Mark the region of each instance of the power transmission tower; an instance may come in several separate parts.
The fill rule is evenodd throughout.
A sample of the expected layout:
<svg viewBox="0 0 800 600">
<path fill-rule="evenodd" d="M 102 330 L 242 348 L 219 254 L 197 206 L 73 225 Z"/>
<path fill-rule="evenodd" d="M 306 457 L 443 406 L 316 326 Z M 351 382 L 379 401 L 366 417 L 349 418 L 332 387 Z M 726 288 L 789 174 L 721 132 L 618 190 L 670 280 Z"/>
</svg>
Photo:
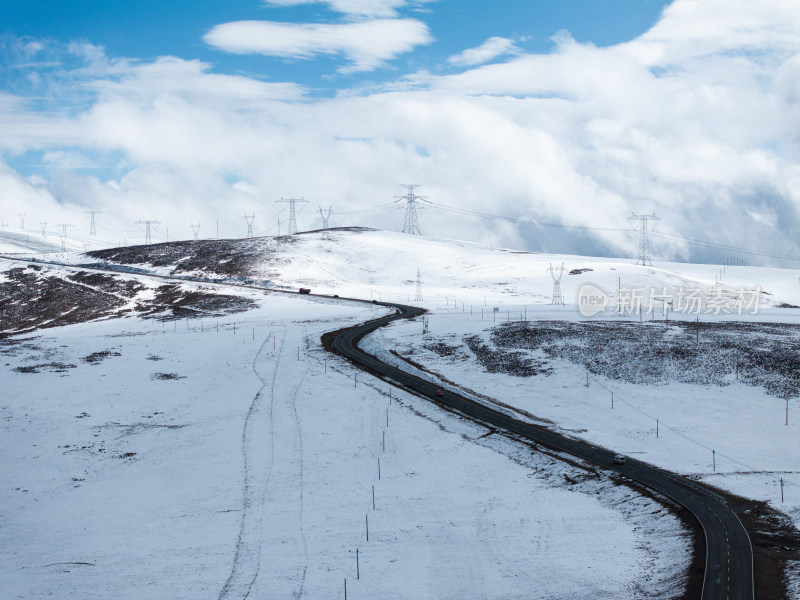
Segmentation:
<svg viewBox="0 0 800 600">
<path fill-rule="evenodd" d="M 199 223 L 197 224 L 190 223 L 190 226 L 193 232 L 194 236 L 194 241 L 198 241 L 198 234 L 201 226 Z"/>
<path fill-rule="evenodd" d="M 328 208 L 326 213 L 324 213 L 322 207 L 320 206 L 318 211 L 322 219 L 323 223 L 323 231 L 322 240 L 330 240 L 329 230 L 329 219 L 332 212 L 333 212 L 330 206 Z"/>
<path fill-rule="evenodd" d="M 286 198 L 288 199 L 281 198 L 281 200 L 275 202 L 281 202 L 288 203 L 290 207 L 290 212 L 288 230 L 288 235 L 291 235 L 297 233 L 296 213 L 296 207 L 295 209 L 297 203 L 308 203 L 302 198 Z"/>
<path fill-rule="evenodd" d="M 72 224 L 58 224 L 62 229 L 62 231 L 60 235 L 62 244 L 61 250 L 66 252 L 65 241 L 67 237 L 67 229 L 68 227 L 72 227 Z"/>
<path fill-rule="evenodd" d="M 145 243 L 148 245 L 152 243 L 151 234 L 151 224 L 157 225 L 161 223 L 157 221 L 146 220 L 142 221 L 136 222 L 136 224 L 143 224 L 146 226 Z"/>
<path fill-rule="evenodd" d="M 553 291 L 551 304 L 563 305 L 564 303 L 561 292 L 561 288 L 560 281 L 565 269 L 563 262 L 560 268 L 554 269 L 551 262 L 549 269 L 553 283 Z M 558 272 L 558 276 L 556 276 L 556 272 Z"/>
<path fill-rule="evenodd" d="M 403 230 L 404 233 L 421 235 L 417 211 L 418 201 L 422 201 L 430 203 L 424 196 L 418 196 L 414 194 L 414 189 L 421 186 L 418 184 L 399 184 L 407 188 L 408 192 L 403 196 L 394 196 L 396 203 L 406 199 L 406 206 Z"/>
<path fill-rule="evenodd" d="M 422 295 L 422 286 L 420 270 L 418 269 L 417 273 L 416 282 L 416 287 L 415 302 L 419 302 L 423 300 Z"/>
<path fill-rule="evenodd" d="M 247 238 L 253 238 L 253 223 L 255 218 L 255 214 L 247 215 L 249 214 L 245 213 L 244 218 L 247 224 Z"/>
<path fill-rule="evenodd" d="M 40 222 L 40 223 L 42 230 L 42 236 L 43 238 L 46 237 L 46 228 L 47 222 Z"/>
<path fill-rule="evenodd" d="M 647 215 L 639 215 L 633 214 L 627 219 L 630 221 L 639 221 L 639 226 L 640 232 L 637 256 L 637 265 L 641 262 L 642 265 L 652 264 L 648 233 L 650 228 L 649 222 L 660 220 L 655 214 Z"/>
<path fill-rule="evenodd" d="M 24 230 L 24 221 L 26 214 L 24 213 L 18 213 L 18 214 L 20 218 L 20 229 Z"/>
<path fill-rule="evenodd" d="M 90 214 L 90 231 L 89 236 L 96 236 L 95 215 L 103 213 L 101 211 L 93 210 L 86 210 L 83 214 Z"/>
</svg>

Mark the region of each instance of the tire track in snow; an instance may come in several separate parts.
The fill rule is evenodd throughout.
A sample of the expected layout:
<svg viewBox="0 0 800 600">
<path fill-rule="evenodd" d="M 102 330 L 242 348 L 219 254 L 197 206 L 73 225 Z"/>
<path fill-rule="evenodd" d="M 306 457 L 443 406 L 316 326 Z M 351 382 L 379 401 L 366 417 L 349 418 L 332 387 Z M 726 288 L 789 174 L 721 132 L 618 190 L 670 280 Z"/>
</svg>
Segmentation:
<svg viewBox="0 0 800 600">
<path fill-rule="evenodd" d="M 308 561 L 307 542 L 303 528 L 303 457 L 302 434 L 296 407 L 297 394 L 305 378 L 307 368 L 301 373 L 294 369 L 288 375 L 282 373 L 282 382 L 292 378 L 292 374 L 300 375 L 290 394 L 282 394 L 276 389 L 286 338 L 284 327 L 270 373 L 265 376 L 258 370 L 265 348 L 275 334 L 269 335 L 257 352 L 252 367 L 262 384 L 249 408 L 242 434 L 243 477 L 242 498 L 242 515 L 231 572 L 218 596 L 219 600 L 276 594 L 277 581 L 266 582 L 269 589 L 259 590 L 262 550 L 270 534 L 276 535 L 288 531 L 298 531 L 300 540 L 293 540 L 301 546 L 303 564 L 297 566 L 297 574 L 286 581 L 293 588 L 290 593 L 293 598 L 303 598 Z M 291 510 L 289 514 L 269 515 L 268 520 L 281 523 L 281 527 L 266 533 L 264 529 L 266 507 Z M 276 547 L 286 543 L 285 539 L 276 540 Z M 279 574 L 282 580 L 287 579 L 284 571 Z M 269 387 L 268 400 L 264 391 Z M 276 451 L 281 454 L 276 462 Z M 290 455 L 284 456 L 283 451 L 288 451 Z M 294 521 L 294 527 L 288 525 Z"/>
<path fill-rule="evenodd" d="M 246 416 L 242 434 L 243 483 L 242 490 L 242 513 L 231 572 L 218 596 L 218 600 L 223 600 L 234 597 L 247 598 L 260 570 L 262 515 L 259 509 L 257 525 L 252 522 L 254 517 L 252 509 L 253 493 L 253 477 L 250 466 L 252 453 L 249 448 L 251 437 L 251 430 L 256 417 L 263 407 L 263 393 L 268 383 L 260 373 L 257 367 L 258 362 L 269 340 L 275 337 L 274 332 L 262 343 L 252 363 L 253 372 L 259 377 L 262 385 L 253 400 Z M 285 330 L 284 330 L 277 353 L 271 385 L 269 404 L 269 420 L 272 424 L 274 394 L 274 385 L 285 339 Z M 272 427 L 270 427 L 270 462 L 261 492 L 262 505 L 274 461 L 273 456 L 274 445 Z M 247 534 L 254 529 L 258 531 L 258 549 L 254 550 L 251 536 Z"/>
</svg>

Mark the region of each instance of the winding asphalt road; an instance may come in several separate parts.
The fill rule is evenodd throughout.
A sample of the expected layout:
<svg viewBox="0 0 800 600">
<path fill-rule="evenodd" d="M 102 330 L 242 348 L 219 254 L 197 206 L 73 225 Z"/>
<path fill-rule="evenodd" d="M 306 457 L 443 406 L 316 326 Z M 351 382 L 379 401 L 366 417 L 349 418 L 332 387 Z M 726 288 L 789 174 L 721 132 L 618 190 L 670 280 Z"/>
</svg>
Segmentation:
<svg viewBox="0 0 800 600">
<path fill-rule="evenodd" d="M 623 466 L 613 464 L 614 451 L 563 436 L 551 431 L 516 419 L 440 386 L 421 379 L 382 362 L 361 350 L 358 345 L 359 340 L 369 333 L 395 320 L 419 316 L 423 311 L 417 307 L 380 303 L 397 310 L 395 314 L 367 322 L 342 331 L 334 338 L 333 347 L 338 353 L 355 363 L 433 401 L 470 418 L 591 462 L 635 480 L 683 505 L 697 518 L 704 532 L 706 544 L 706 556 L 702 600 L 754 600 L 753 557 L 750 539 L 741 522 L 721 497 L 693 482 L 643 462 L 629 458 Z M 436 391 L 442 389 L 444 396 L 436 397 Z"/>
</svg>

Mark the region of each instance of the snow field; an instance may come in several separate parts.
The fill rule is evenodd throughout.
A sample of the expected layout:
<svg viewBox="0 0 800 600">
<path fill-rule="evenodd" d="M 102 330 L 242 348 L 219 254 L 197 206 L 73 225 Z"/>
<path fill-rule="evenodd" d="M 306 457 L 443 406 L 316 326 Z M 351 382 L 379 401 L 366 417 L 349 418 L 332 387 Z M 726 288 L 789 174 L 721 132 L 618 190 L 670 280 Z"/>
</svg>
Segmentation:
<svg viewBox="0 0 800 600">
<path fill-rule="evenodd" d="M 0 579 L 10 597 L 146 598 L 341 597 L 346 577 L 349 598 L 530 597 L 627 598 L 638 591 L 665 598 L 679 593 L 688 550 L 683 526 L 660 506 L 621 486 L 528 449 L 440 411 L 425 401 L 401 393 L 389 406 L 388 387 L 320 349 L 321 333 L 369 318 L 384 310 L 254 293 L 261 301 L 261 309 L 213 320 L 167 322 L 129 318 L 51 329 L 17 344 L 3 345 L 3 432 L 0 453 L 3 474 Z M 14 367 L 40 365 L 38 374 L 17 372 Z M 109 354 L 91 363 L 81 359 L 108 350 Z M 360 580 L 355 578 L 355 548 L 359 549 Z M 664 518 L 651 522 L 652 511 L 664 511 Z M 369 517 L 370 541 L 366 541 L 365 515 Z"/>
<path fill-rule="evenodd" d="M 573 363 L 547 359 L 554 371 L 550 376 L 517 377 L 500 373 L 488 373 L 470 360 L 444 358 L 421 346 L 444 335 L 448 343 L 457 344 L 465 335 L 482 334 L 486 340 L 492 322 L 462 313 L 441 311 L 429 315 L 430 335 L 424 339 L 420 323 L 400 322 L 382 330 L 370 347 L 394 347 L 402 353 L 409 352 L 414 361 L 429 366 L 431 370 L 476 392 L 495 398 L 555 424 L 555 428 L 651 463 L 704 481 L 743 496 L 766 501 L 800 523 L 800 477 L 797 467 L 800 462 L 800 404 L 797 398 L 789 398 L 789 422 L 786 426 L 786 400 L 766 394 L 763 388 L 749 386 L 731 379 L 726 387 L 673 383 L 669 385 L 637 385 L 590 375 L 588 389 L 585 370 Z M 528 319 L 551 319 L 554 311 L 551 307 L 529 307 Z M 781 504 L 780 478 L 784 479 L 784 500 Z"/>
</svg>

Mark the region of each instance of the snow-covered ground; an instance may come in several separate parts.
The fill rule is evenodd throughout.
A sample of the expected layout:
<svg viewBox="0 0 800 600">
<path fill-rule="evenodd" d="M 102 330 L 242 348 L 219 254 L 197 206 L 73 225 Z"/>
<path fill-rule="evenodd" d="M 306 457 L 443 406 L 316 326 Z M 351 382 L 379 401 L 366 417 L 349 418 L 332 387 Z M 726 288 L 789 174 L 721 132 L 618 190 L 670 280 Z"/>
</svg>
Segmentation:
<svg viewBox="0 0 800 600">
<path fill-rule="evenodd" d="M 35 252 L 36 253 L 53 254 L 64 252 L 81 252 L 125 245 L 129 243 L 143 243 L 144 235 L 133 231 L 129 233 L 130 239 L 122 232 L 118 237 L 106 234 L 98 237 L 88 235 L 89 224 L 85 224 L 85 230 L 77 231 L 72 227 L 68 228 L 65 237 L 63 228 L 50 225 L 43 236 L 41 229 L 23 229 L 6 225 L 0 231 L 0 253 L 14 254 Z"/>
<path fill-rule="evenodd" d="M 131 317 L 55 328 L 0 344 L 3 363 L 1 462 L 0 580 L 6 598 L 148 598 L 342 597 L 345 577 L 350 598 L 561 597 L 591 598 L 670 597 L 680 594 L 690 550 L 685 528 L 664 507 L 608 480 L 608 476 L 558 461 L 464 422 L 415 397 L 394 393 L 320 348 L 321 333 L 369 318 L 385 309 L 249 292 L 261 307 L 243 314 L 212 319 L 162 322 Z"/>
<path fill-rule="evenodd" d="M 25 598 L 56 584 L 82 592 L 102 589 L 113 570 L 116 595 L 135 597 L 238 597 L 246 588 L 283 595 L 339 595 L 346 576 L 351 597 L 528 597 L 534 588 L 538 597 L 657 597 L 680 593 L 679 574 L 689 560 L 683 530 L 674 517 L 647 518 L 648 511 L 663 510 L 640 496 L 549 457 L 531 453 L 409 396 L 396 397 L 385 429 L 386 386 L 365 387 L 366 375 L 354 387 L 353 370 L 319 350 L 319 334 L 375 313 L 364 308 L 269 296 L 257 311 L 216 319 L 206 330 L 164 329 L 160 323 L 135 318 L 46 330 L 31 343 L 42 348 L 6 347 L 4 385 L 13 391 L 4 402 L 3 463 L 14 464 L 12 493 L 2 495 L 15 543 L 2 565 L 3 577 Z M 423 338 L 421 320 L 395 324 L 372 337 L 372 346 L 403 351 L 453 381 L 553 422 L 553 427 L 772 505 L 800 520 L 798 399 L 789 398 L 789 425 L 784 425 L 786 400 L 732 380 L 724 387 L 681 384 L 646 386 L 591 376 L 567 361 L 551 361 L 552 374 L 524 377 L 485 372 L 469 355 L 448 358 L 424 347 L 438 340 L 463 345 L 464 336 L 478 335 L 489 342 L 489 328 L 505 320 L 582 320 L 575 304 L 579 288 L 590 283 L 608 294 L 608 309 L 592 318 L 614 322 L 619 290 L 657 290 L 675 296 L 682 289 L 735 299 L 737 287 L 763 290 L 758 314 L 669 313 L 669 319 L 800 324 L 799 270 L 671 264 L 643 267 L 624 260 L 524 253 L 474 244 L 375 231 L 333 231 L 327 241 L 319 233 L 247 241 L 263 250 L 246 275 L 276 285 L 324 293 L 422 305 L 429 310 L 429 334 Z M 553 286 L 549 267 L 564 262 L 561 289 L 567 306 L 550 306 Z M 62 372 L 19 373 L 15 367 L 47 363 L 77 365 Z M 79 358 L 113 347 L 122 354 L 93 365 Z M 80 253 L 39 256 L 75 264 L 97 261 Z M 140 262 L 133 266 L 164 274 L 174 273 L 174 265 Z M 361 550 L 362 579 L 354 583 L 355 547 Z M 218 271 L 199 269 L 180 273 L 222 279 Z M 151 379 L 154 373 L 174 373 L 187 379 Z M 45 548 L 58 524 L 60 546 Z M 365 514 L 369 513 L 370 543 L 363 540 Z M 371 485 L 376 488 L 376 512 L 371 512 Z M 382 480 L 376 481 L 377 457 L 381 456 Z M 418 268 L 423 299 L 416 302 Z M 31 558 L 47 551 L 46 561 Z"/>
</svg>

